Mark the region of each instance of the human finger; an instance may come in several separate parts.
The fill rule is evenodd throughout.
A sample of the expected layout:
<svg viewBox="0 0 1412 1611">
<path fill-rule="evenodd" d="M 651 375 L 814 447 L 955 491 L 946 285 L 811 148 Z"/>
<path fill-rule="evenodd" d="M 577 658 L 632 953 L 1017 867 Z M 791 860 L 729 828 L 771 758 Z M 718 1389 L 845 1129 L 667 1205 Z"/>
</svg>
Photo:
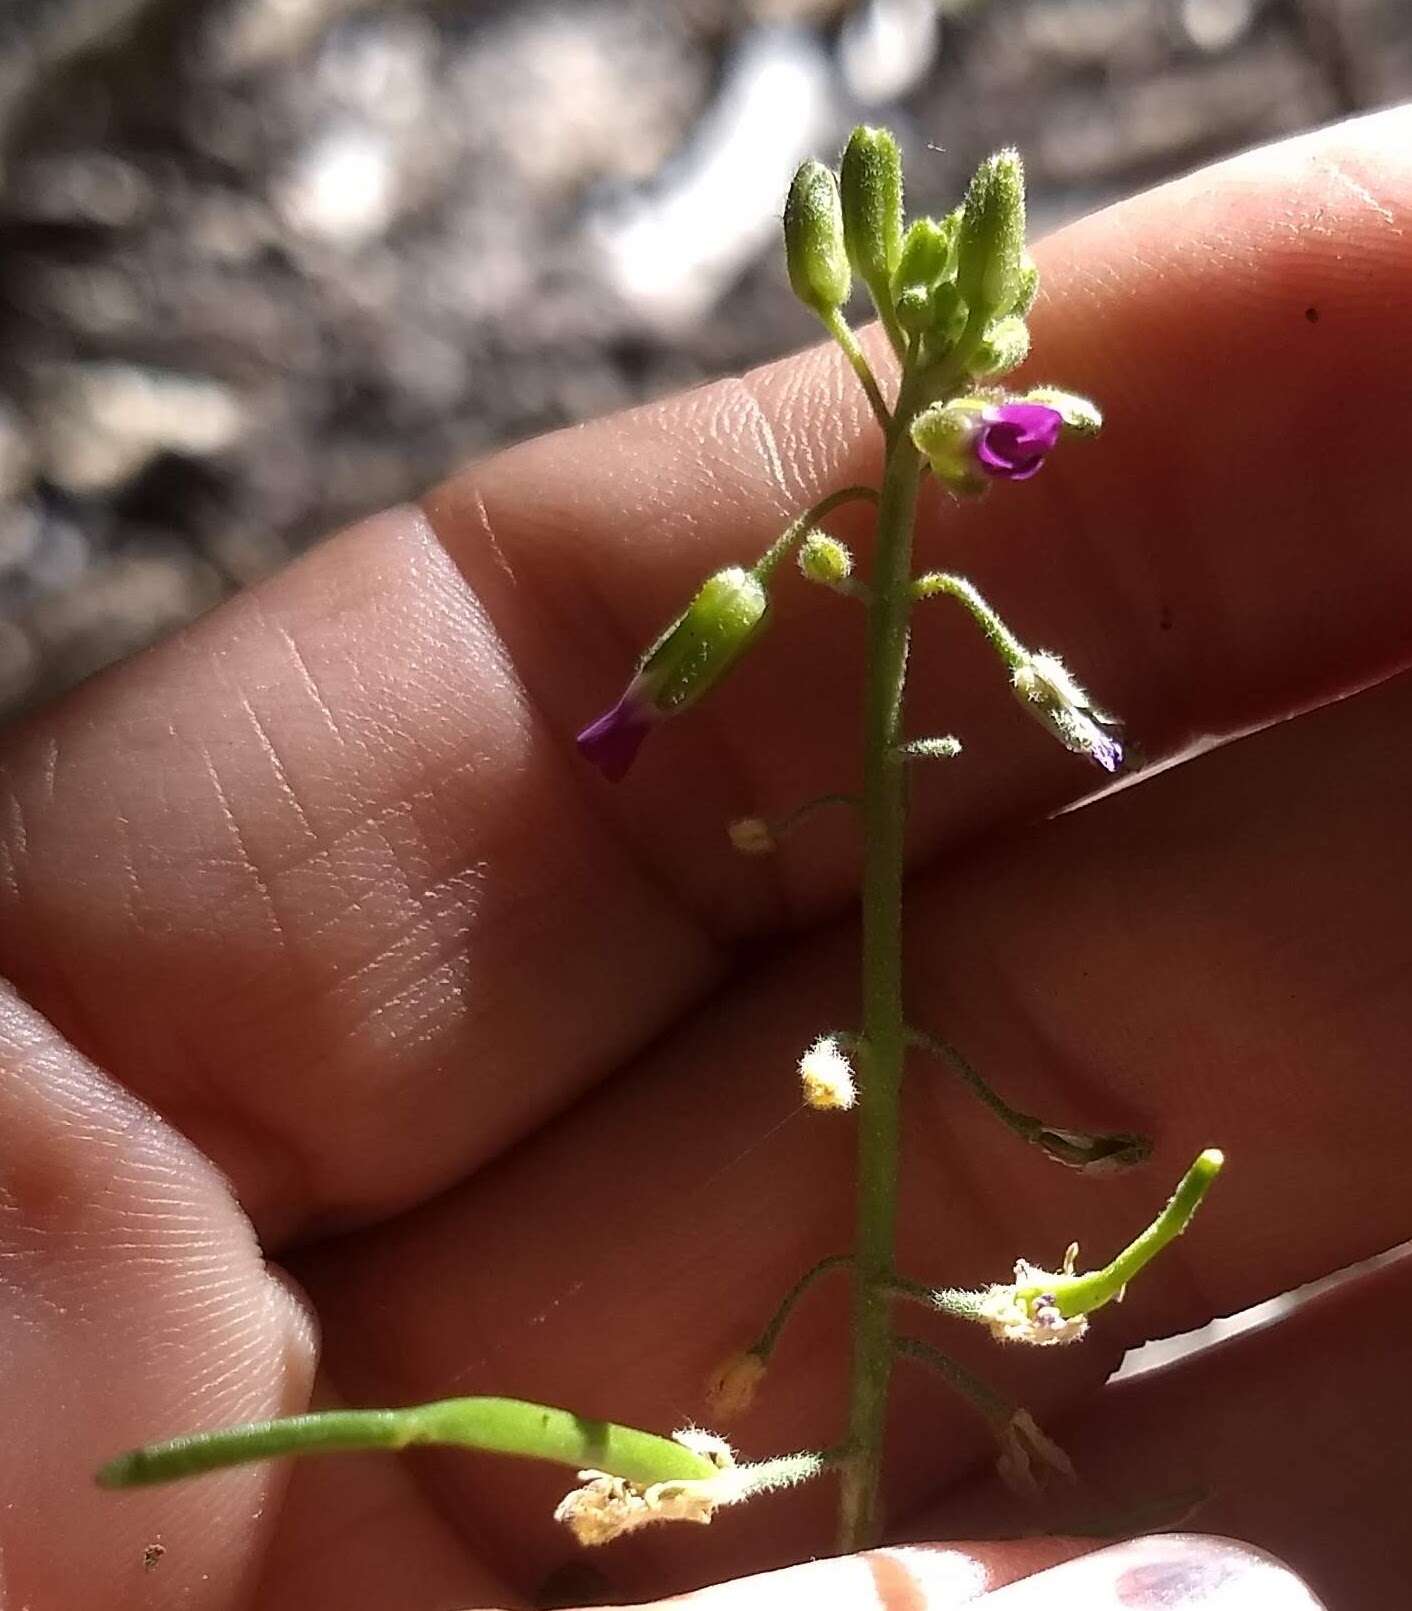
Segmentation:
<svg viewBox="0 0 1412 1611">
<path fill-rule="evenodd" d="M 168 1115 L 224 1169 L 271 1238 L 392 1211 L 473 1170 L 577 1096 L 721 980 L 732 942 L 836 905 L 854 869 L 848 826 L 821 827 L 767 872 L 734 858 L 720 830 L 726 818 L 840 784 L 838 749 L 856 708 L 858 624 L 836 598 L 784 598 L 775 639 L 712 704 L 675 726 L 616 794 L 586 776 L 569 751 L 573 728 L 616 687 L 636 647 L 706 569 L 760 548 L 793 504 L 868 469 L 863 422 L 834 358 L 815 353 L 629 416 L 513 450 L 451 482 L 415 511 L 382 516 L 11 734 L 0 760 L 7 797 L 0 848 L 0 964 L 73 1041 Z M 1055 372 L 1102 395 L 1116 422 L 1109 446 L 1056 457 L 1050 472 L 922 540 L 979 579 L 1025 634 L 1061 644 L 1159 759 L 1202 733 L 1227 733 L 1380 676 L 1407 654 L 1402 602 L 1412 578 L 1398 475 L 1370 449 L 1368 424 L 1399 405 L 1412 342 L 1401 228 L 1412 186 L 1403 112 L 1355 123 L 1227 164 L 1076 226 L 1048 248 L 1050 294 L 1037 324 Z M 980 645 L 927 624 L 918 634 L 912 720 L 957 727 L 973 748 L 942 789 L 918 789 L 916 848 L 936 852 L 1073 798 L 1092 783 L 1084 766 L 1023 721 Z"/>
</svg>

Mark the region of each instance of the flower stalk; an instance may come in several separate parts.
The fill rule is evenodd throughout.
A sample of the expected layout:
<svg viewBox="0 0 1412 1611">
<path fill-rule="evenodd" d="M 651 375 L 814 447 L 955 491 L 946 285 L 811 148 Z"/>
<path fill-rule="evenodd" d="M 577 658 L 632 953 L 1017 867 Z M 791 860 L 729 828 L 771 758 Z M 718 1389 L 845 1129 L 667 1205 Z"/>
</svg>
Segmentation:
<svg viewBox="0 0 1412 1611">
<path fill-rule="evenodd" d="M 1038 270 L 1026 251 L 1023 170 L 1013 150 L 983 162 L 962 205 L 944 219 L 904 221 L 900 151 L 887 131 L 859 128 L 850 140 L 840 175 L 812 160 L 798 170 L 784 210 L 786 257 L 791 285 L 846 353 L 884 435 L 881 487 L 849 486 L 828 494 L 789 523 L 756 561 L 716 571 L 644 655 L 618 701 L 577 735 L 581 756 L 612 782 L 623 776 L 656 726 L 706 697 L 765 633 L 783 561 L 795 553 L 804 579 L 867 606 L 862 795 L 823 794 L 774 822 L 752 815 L 728 825 L 731 843 L 744 855 L 768 855 L 788 828 L 825 803 L 857 806 L 863 828 L 861 1024 L 818 1036 L 798 1062 L 805 1104 L 816 1111 L 857 1113 L 856 1226 L 852 1251 L 824 1258 L 795 1282 L 757 1342 L 719 1368 L 709 1395 L 722 1418 L 747 1410 L 783 1328 L 802 1296 L 830 1270 L 849 1268 L 852 1351 L 846 1435 L 834 1449 L 743 1463 L 718 1435 L 689 1427 L 670 1438 L 516 1399 L 464 1398 L 393 1410 L 342 1410 L 201 1433 L 127 1452 L 100 1470 L 104 1487 L 138 1486 L 280 1456 L 438 1444 L 566 1464 L 580 1479 L 554 1513 L 583 1545 L 600 1545 L 651 1523 L 708 1523 L 719 1508 L 835 1470 L 841 1478 L 838 1547 L 852 1551 L 876 1545 L 884 1527 L 881 1480 L 891 1374 L 898 1357 L 938 1370 L 993 1426 L 1006 1480 L 1032 1490 L 1035 1463 L 1068 1474 L 1068 1460 L 1030 1417 L 930 1343 L 897 1335 L 892 1310 L 900 1298 L 988 1327 L 999 1340 L 1047 1345 L 1078 1340 L 1092 1311 L 1122 1296 L 1128 1282 L 1188 1224 L 1223 1162 L 1219 1151 L 1203 1152 L 1151 1225 L 1102 1269 L 1078 1273 L 1074 1246 L 1056 1272 L 1018 1261 L 1013 1282 L 972 1291 L 925 1287 L 895 1269 L 903 1081 L 909 1049 L 938 1055 L 1006 1126 L 1054 1159 L 1095 1174 L 1141 1160 L 1148 1145 L 1138 1136 L 1061 1130 L 1010 1106 L 951 1045 L 910 1027 L 903 994 L 902 907 L 908 793 L 917 759 L 955 759 L 962 743 L 952 735 L 907 740 L 903 718 L 913 605 L 938 596 L 962 605 L 998 657 L 1021 708 L 1056 741 L 1113 774 L 1125 764 L 1114 718 L 1104 715 L 1056 655 L 1029 650 L 967 579 L 942 570 L 913 577 L 914 532 L 924 471 L 959 498 L 1035 477 L 1064 437 L 1096 435 L 1102 419 L 1092 402 L 1049 385 L 1014 394 L 991 384 L 1025 359 Z M 872 299 L 899 365 L 891 407 L 843 312 L 857 277 Z M 852 552 L 817 523 L 849 501 L 876 502 L 876 540 L 868 580 L 856 578 Z"/>
</svg>

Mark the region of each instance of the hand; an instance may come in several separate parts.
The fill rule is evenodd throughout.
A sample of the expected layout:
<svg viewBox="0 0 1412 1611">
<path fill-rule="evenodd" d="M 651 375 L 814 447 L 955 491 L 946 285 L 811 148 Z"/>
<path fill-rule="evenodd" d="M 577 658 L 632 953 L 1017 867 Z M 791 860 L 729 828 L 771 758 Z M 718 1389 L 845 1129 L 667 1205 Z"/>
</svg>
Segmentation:
<svg viewBox="0 0 1412 1611">
<path fill-rule="evenodd" d="M 710 568 L 755 554 L 798 506 L 875 468 L 868 411 L 833 354 L 816 352 L 627 416 L 524 445 L 321 547 L 281 576 L 10 732 L 0 755 L 0 966 L 16 986 L 0 1020 L 0 1357 L 7 1387 L 0 1476 L 3 1583 L 15 1605 L 400 1609 L 515 1603 L 567 1562 L 600 1569 L 616 1599 L 758 1570 L 827 1547 L 832 1484 L 582 1557 L 548 1519 L 571 1474 L 453 1454 L 265 1466 L 117 1496 L 91 1487 L 99 1460 L 141 1440 L 338 1401 L 381 1405 L 483 1390 L 535 1397 L 665 1430 L 703 1412 L 701 1385 L 809 1261 L 847 1244 L 850 1123 L 800 1111 L 791 1070 L 807 1039 L 851 1013 L 856 955 L 851 824 L 816 819 L 767 863 L 733 855 L 726 821 L 850 782 L 860 615 L 847 601 L 786 584 L 772 635 L 710 703 L 655 734 L 630 780 L 610 789 L 578 762 L 572 732 L 616 695 L 637 652 Z M 1206 1486 L 1199 1525 L 1274 1549 L 1342 1609 L 1401 1602 L 1412 1264 L 1394 1260 L 1280 1325 L 1126 1385 L 1103 1385 L 1126 1347 L 1261 1302 L 1407 1237 L 1410 683 L 1412 564 L 1406 481 L 1412 117 L 1395 112 L 1257 153 L 1084 221 L 1047 244 L 1035 337 L 1043 368 L 1103 403 L 1109 432 L 977 507 L 934 504 L 921 546 L 972 577 L 1023 633 L 1057 649 L 1158 764 L 1207 736 L 1263 731 L 1068 816 L 1095 776 L 1026 720 L 964 622 L 919 620 L 912 722 L 961 734 L 967 755 L 917 772 L 910 1000 L 1017 1104 L 1059 1125 L 1150 1130 L 1155 1167 L 1095 1182 L 1048 1165 L 922 1061 L 909 1084 L 906 1263 L 935 1281 L 1003 1279 L 1016 1255 L 1053 1260 L 1071 1238 L 1106 1258 L 1203 1145 L 1224 1147 L 1229 1168 L 1192 1232 L 1080 1348 L 1042 1356 L 936 1332 L 1025 1401 L 1074 1457 L 1096 1510 Z M 996 1493 L 985 1429 L 932 1380 L 901 1372 L 889 1490 L 899 1538 L 972 1537 L 1035 1526 Z M 737 1439 L 750 1455 L 826 1442 L 841 1405 L 842 1289 L 812 1294 Z M 959 1603 L 887 1555 L 806 1569 L 910 1603 Z M 1001 1581 L 1052 1559 L 1053 1542 L 982 1550 Z M 260 1246 L 298 1274 L 323 1327 L 319 1367 L 310 1307 L 262 1262 Z"/>
</svg>

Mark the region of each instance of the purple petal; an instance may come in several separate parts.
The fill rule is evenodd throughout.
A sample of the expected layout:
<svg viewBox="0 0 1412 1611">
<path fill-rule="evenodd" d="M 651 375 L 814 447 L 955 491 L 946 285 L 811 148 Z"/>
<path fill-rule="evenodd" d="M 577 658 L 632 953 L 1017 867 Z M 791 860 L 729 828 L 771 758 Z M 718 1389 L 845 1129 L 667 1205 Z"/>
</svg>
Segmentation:
<svg viewBox="0 0 1412 1611">
<path fill-rule="evenodd" d="M 586 727 L 577 736 L 576 743 L 583 757 L 599 769 L 608 781 L 619 781 L 628 771 L 653 723 L 655 713 L 630 688 L 613 708 Z"/>
<path fill-rule="evenodd" d="M 1013 480 L 1027 479 L 1039 470 L 1046 454 L 1057 444 L 1063 421 L 1058 411 L 1039 404 L 1018 402 L 990 406 L 982 413 L 980 431 L 975 444 L 976 455 L 984 470 L 994 477 Z"/>
<path fill-rule="evenodd" d="M 1123 749 L 1121 743 L 1109 734 L 1100 730 L 1092 744 L 1089 752 L 1093 760 L 1101 767 L 1111 773 L 1118 773 L 1123 762 Z"/>
</svg>

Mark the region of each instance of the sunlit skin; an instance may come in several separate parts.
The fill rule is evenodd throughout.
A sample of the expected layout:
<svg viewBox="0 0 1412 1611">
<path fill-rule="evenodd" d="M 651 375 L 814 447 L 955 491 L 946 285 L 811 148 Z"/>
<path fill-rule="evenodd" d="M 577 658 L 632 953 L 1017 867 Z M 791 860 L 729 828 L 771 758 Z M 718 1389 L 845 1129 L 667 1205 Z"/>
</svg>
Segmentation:
<svg viewBox="0 0 1412 1611">
<path fill-rule="evenodd" d="M 767 860 L 734 852 L 725 824 L 853 783 L 861 613 L 847 600 L 782 581 L 770 634 L 705 704 L 656 731 L 625 782 L 609 787 L 574 753 L 573 733 L 616 698 L 637 653 L 706 573 L 757 554 L 793 512 L 837 485 L 876 479 L 876 429 L 842 357 L 823 350 L 501 455 L 318 548 L 288 571 L 8 733 L 0 753 L 0 964 L 17 992 L 0 1011 L 0 1562 L 7 1605 L 342 1611 L 517 1605 L 566 1562 L 589 1562 L 622 1600 L 777 1566 L 827 1545 L 830 1484 L 581 1557 L 550 1519 L 563 1473 L 469 1456 L 347 1457 L 113 1495 L 91 1485 L 100 1460 L 145 1439 L 330 1403 L 387 1404 L 479 1392 L 533 1397 L 664 1431 L 703 1412 L 704 1384 L 810 1262 L 847 1244 L 849 1121 L 801 1110 L 794 1064 L 819 1024 L 846 1023 L 856 992 L 855 857 L 846 812 L 819 813 Z M 1276 1550 L 1342 1609 L 1402 1600 L 1412 1266 L 1395 1263 L 1281 1327 L 1127 1388 L 1102 1386 L 1126 1346 L 1247 1306 L 1405 1239 L 1412 1082 L 1407 1076 L 1412 682 L 1412 551 L 1404 460 L 1366 422 L 1405 419 L 1412 371 L 1412 115 L 1395 112 L 1246 157 L 1088 219 L 1036 248 L 1046 287 L 1031 318 L 1044 372 L 1103 402 L 1105 436 L 978 504 L 927 503 L 917 557 L 970 576 L 1028 642 L 1057 645 L 1154 766 L 1206 735 L 1266 730 L 1074 814 L 1039 820 L 1094 788 L 1096 771 L 1026 720 L 976 633 L 939 615 L 919 619 L 910 704 L 919 730 L 957 732 L 966 752 L 917 775 L 908 998 L 1019 1107 L 1057 1126 L 1153 1132 L 1153 1168 L 1091 1181 L 1042 1160 L 921 1059 L 909 1082 L 903 1260 L 919 1279 L 980 1285 L 1081 1243 L 1083 1267 L 1106 1261 L 1213 1136 L 1230 1163 L 1198 1226 L 1076 1348 L 1015 1353 L 940 1317 L 917 1326 L 1025 1401 L 1086 1476 L 1096 1509 L 1203 1484 L 1215 1492 L 1197 1525 Z M 968 1537 L 1027 1524 L 991 1480 L 988 1430 L 926 1374 L 901 1371 L 887 1493 L 899 1538 Z M 810 1294 L 734 1438 L 746 1456 L 828 1442 L 842 1413 L 843 1283 Z M 802 1592 L 913 1600 L 888 1561 L 813 1566 Z M 1086 1546 L 1051 1541 L 981 1550 L 999 1582 Z M 781 1601 L 749 1584 L 712 1591 L 720 1611 Z M 866 508 L 829 520 L 865 561 Z"/>
</svg>

